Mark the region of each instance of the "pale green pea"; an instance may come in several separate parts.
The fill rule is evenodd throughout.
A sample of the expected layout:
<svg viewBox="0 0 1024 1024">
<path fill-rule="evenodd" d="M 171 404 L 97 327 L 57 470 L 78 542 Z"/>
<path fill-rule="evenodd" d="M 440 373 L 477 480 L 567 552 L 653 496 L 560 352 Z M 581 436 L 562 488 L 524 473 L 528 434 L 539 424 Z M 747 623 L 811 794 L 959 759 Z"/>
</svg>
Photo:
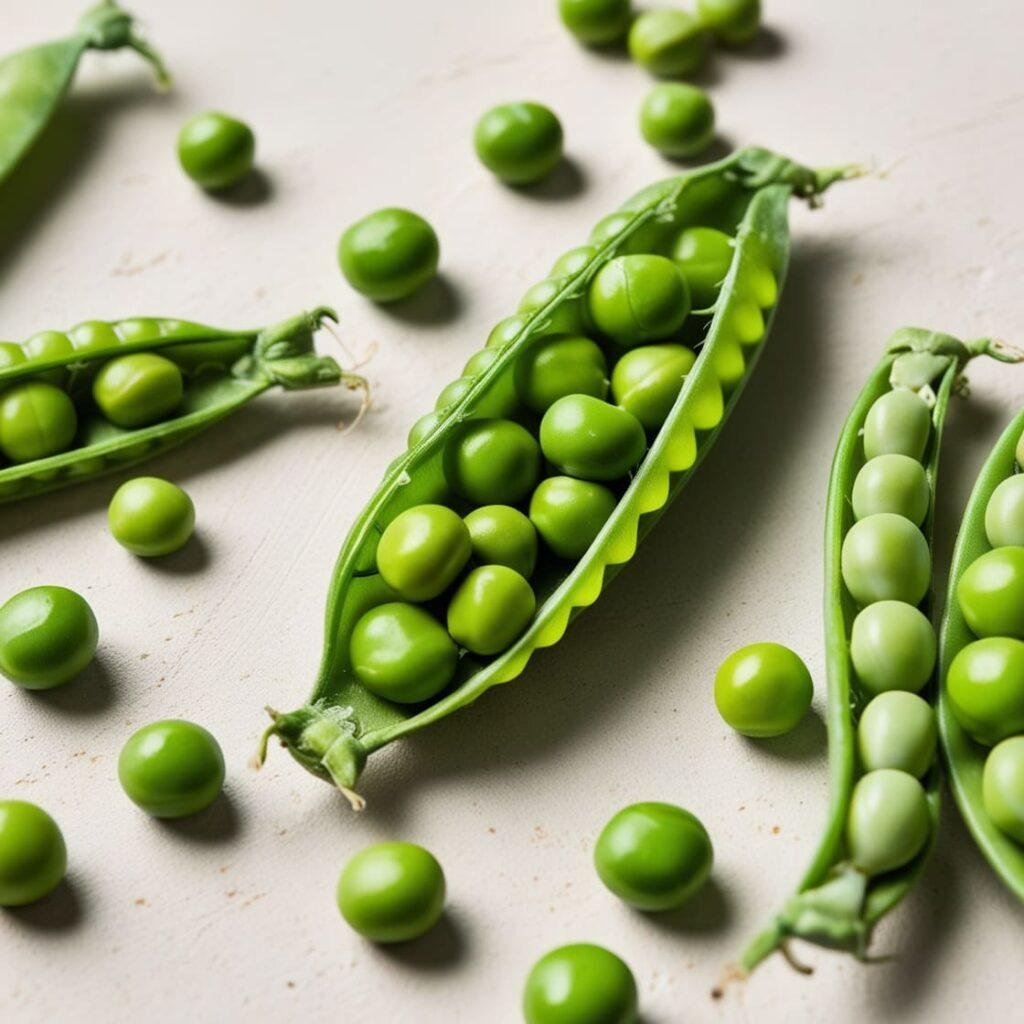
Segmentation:
<svg viewBox="0 0 1024 1024">
<path fill-rule="evenodd" d="M 931 559 L 927 542 L 918 527 L 903 517 L 890 513 L 877 513 L 855 523 L 844 537 L 841 555 L 841 570 L 844 583 L 855 600 L 862 606 L 884 600 L 904 601 L 913 605 L 919 604 L 927 591 L 931 576 Z"/>
<path fill-rule="evenodd" d="M 921 851 L 928 839 L 931 828 L 926 794 L 918 780 L 908 773 L 892 769 L 880 769 L 865 774 L 857 783 L 852 794 L 846 827 L 846 838 L 850 859 L 857 868 L 869 876 L 884 874 L 908 863 Z"/>
<path fill-rule="evenodd" d="M 1001 482 L 996 488 L 989 499 L 985 512 L 985 527 L 987 539 L 993 548 L 1005 546 L 1024 546 L 1024 474 L 1017 474 Z"/>
<path fill-rule="evenodd" d="M 933 673 L 937 655 L 937 643 L 934 628 L 926 616 L 917 608 L 902 601 L 883 600 L 870 604 L 861 610 L 854 620 L 850 640 L 850 654 L 859 685 L 867 694 L 876 694 L 893 690 L 916 692 L 922 689 Z"/>
<path fill-rule="evenodd" d="M 884 454 L 871 459 L 861 468 L 854 482 L 852 493 L 852 504 L 855 517 L 859 520 L 876 513 L 889 512 L 902 516 L 919 526 L 924 520 L 930 506 L 931 492 L 926 473 L 920 462 L 902 454 Z"/>
<path fill-rule="evenodd" d="M 917 694 L 900 691 L 880 693 L 864 708 L 857 726 L 858 751 L 864 770 L 897 769 L 919 778 L 925 774 L 934 760 L 937 738 L 937 730 L 934 709 Z"/>
<path fill-rule="evenodd" d="M 915 393 L 905 388 L 897 388 L 882 395 L 873 403 L 866 416 L 863 437 L 865 459 L 871 459 L 879 455 L 894 453 L 901 454 L 920 461 L 926 448 L 931 430 L 931 412 L 923 400 Z"/>
<path fill-rule="evenodd" d="M 986 760 L 983 775 L 983 804 L 986 812 L 998 828 L 1019 843 L 1024 844 L 1024 734 L 1004 740 L 991 750 Z"/>
</svg>

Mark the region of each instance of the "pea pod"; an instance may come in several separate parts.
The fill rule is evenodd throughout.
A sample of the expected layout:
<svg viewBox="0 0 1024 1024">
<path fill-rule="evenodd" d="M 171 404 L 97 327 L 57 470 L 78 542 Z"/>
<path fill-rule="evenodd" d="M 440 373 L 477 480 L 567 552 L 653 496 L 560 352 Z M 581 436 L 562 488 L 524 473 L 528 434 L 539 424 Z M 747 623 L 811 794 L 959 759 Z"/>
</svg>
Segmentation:
<svg viewBox="0 0 1024 1024">
<path fill-rule="evenodd" d="M 333 358 L 315 354 L 313 336 L 325 320 L 335 320 L 334 311 L 322 306 L 261 330 L 227 331 L 190 322 L 166 318 L 135 318 L 112 322 L 89 321 L 67 332 L 42 332 L 23 346 L 19 361 L 10 360 L 0 371 L 0 438 L 2 442 L 5 404 L 20 386 L 44 378 L 49 393 L 71 398 L 73 447 L 48 456 L 0 466 L 0 502 L 31 496 L 94 477 L 147 459 L 185 441 L 271 387 L 295 390 L 342 383 L 351 388 L 364 387 L 363 379 L 344 373 Z M 101 369 L 130 354 L 161 355 L 160 364 L 177 366 L 183 391 L 168 418 L 139 427 L 116 426 L 93 402 L 92 387 Z M 144 405 L 151 395 L 128 393 L 131 403 Z"/>
<path fill-rule="evenodd" d="M 151 64 L 158 84 L 163 87 L 169 83 L 169 76 L 160 58 L 147 43 L 135 34 L 132 17 L 112 0 L 105 0 L 86 11 L 71 34 L 63 39 L 38 45 L 0 59 L 0 184 L 7 177 L 44 129 L 70 86 L 80 59 L 87 50 L 114 50 L 127 47 L 136 51 Z"/>
<path fill-rule="evenodd" d="M 1000 485 L 1020 471 L 1015 453 L 1024 428 L 1024 411 L 1020 411 L 1009 425 L 989 456 L 978 476 L 963 517 L 950 568 L 947 604 L 940 635 L 939 735 L 953 794 L 961 813 L 981 851 L 1008 888 L 1020 899 L 1024 901 L 1024 846 L 999 829 L 986 811 L 983 794 L 983 775 L 989 750 L 969 736 L 954 713 L 947 683 L 950 665 L 963 648 L 975 639 L 957 599 L 957 586 L 967 569 L 991 547 L 986 532 L 986 512 L 993 494 Z"/>
<path fill-rule="evenodd" d="M 939 816 L 939 771 L 933 760 L 920 781 L 894 765 L 907 766 L 922 747 L 920 726 L 886 714 L 867 716 L 891 731 L 879 738 L 860 736 L 862 758 L 881 748 L 892 763 L 864 765 L 857 758 L 858 723 L 866 706 L 889 690 L 919 690 L 929 703 L 935 700 L 935 636 L 929 621 L 932 526 L 940 448 L 950 397 L 962 383 L 962 371 L 969 360 L 983 354 L 1011 363 L 1019 358 L 1000 343 L 985 339 L 965 344 L 949 335 L 906 327 L 894 333 L 885 354 L 860 393 L 841 433 L 831 471 L 826 517 L 825 616 L 827 654 L 830 805 L 826 827 L 815 855 L 797 890 L 770 926 L 749 945 L 740 963 L 748 972 L 777 948 L 789 957 L 785 942 L 792 936 L 866 957 L 873 927 L 913 887 L 929 853 Z M 902 473 L 892 474 L 898 485 L 892 490 L 873 488 L 873 497 L 894 502 L 889 511 L 877 511 L 877 504 L 855 511 L 863 496 L 864 466 L 895 458 L 923 463 L 928 487 L 927 509 L 919 530 L 901 487 Z M 908 730 L 897 756 L 893 756 L 893 728 Z"/>
<path fill-rule="evenodd" d="M 551 277 L 528 290 L 518 313 L 497 325 L 487 344 L 499 354 L 466 383 L 460 395 L 416 429 L 410 449 L 393 463 L 379 489 L 352 528 L 337 561 L 328 597 L 325 641 L 318 679 L 306 704 L 290 714 L 274 712 L 259 755 L 264 757 L 267 739 L 275 734 L 304 768 L 339 787 L 358 808 L 362 801 L 353 791 L 368 755 L 474 701 L 490 688 L 521 675 L 535 651 L 558 643 L 575 614 L 595 602 L 708 452 L 757 362 L 788 263 L 787 203 L 795 195 L 814 203 L 828 185 L 852 174 L 850 168 L 813 171 L 762 149 L 747 149 L 724 160 L 648 187 L 597 225 L 587 244 L 558 259 Z M 349 640 L 363 615 L 396 597 L 376 570 L 377 542 L 384 530 L 404 509 L 433 502 L 468 510 L 446 456 L 475 423 L 515 415 L 528 430 L 506 419 L 496 420 L 516 447 L 516 470 L 484 483 L 508 493 L 487 501 L 523 506 L 540 462 L 529 429 L 537 433 L 537 409 L 516 400 L 515 378 L 518 359 L 538 340 L 556 334 L 596 334 L 587 304 L 595 278 L 617 258 L 649 261 L 660 276 L 678 231 L 696 223 L 729 233 L 733 247 L 713 306 L 683 323 L 699 350 L 661 427 L 643 439 L 643 428 L 629 413 L 604 404 L 622 465 L 637 458 L 637 431 L 642 459 L 615 484 L 572 479 L 576 463 L 541 484 L 576 502 L 569 541 L 590 530 L 580 552 L 549 538 L 534 507 L 529 513 L 550 548 L 531 575 L 537 602 L 522 633 L 499 653 L 484 658 L 461 650 L 455 676 L 446 687 L 450 655 L 439 623 L 417 625 L 419 641 L 430 651 L 442 690 L 423 703 L 398 703 L 371 692 L 354 669 Z M 690 304 L 676 283 L 658 294 L 659 309 L 647 303 L 645 331 L 656 315 L 676 326 Z M 591 388 L 594 362 L 592 350 L 581 357 L 578 391 Z M 511 583 L 517 616 L 531 611 L 531 600 L 518 582 Z M 597 398 L 576 394 L 554 401 L 544 420 L 565 403 L 603 405 Z M 520 374 L 521 398 L 537 397 L 529 374 Z M 604 338 L 604 348 L 610 354 L 617 344 Z"/>
</svg>

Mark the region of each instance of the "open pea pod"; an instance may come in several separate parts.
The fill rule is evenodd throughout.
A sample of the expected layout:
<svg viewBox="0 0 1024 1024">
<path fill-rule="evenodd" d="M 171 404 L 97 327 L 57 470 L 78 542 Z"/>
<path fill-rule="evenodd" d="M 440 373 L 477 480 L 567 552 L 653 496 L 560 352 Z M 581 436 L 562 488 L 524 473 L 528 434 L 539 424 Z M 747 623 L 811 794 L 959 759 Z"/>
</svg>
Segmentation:
<svg viewBox="0 0 1024 1024">
<path fill-rule="evenodd" d="M 964 365 L 980 354 L 1015 363 L 1019 357 L 998 342 L 986 338 L 966 344 L 946 334 L 906 327 L 895 332 L 885 353 L 855 402 L 839 439 L 831 471 L 826 514 L 825 563 L 825 620 L 828 682 L 827 725 L 829 748 L 830 804 L 824 835 L 797 891 L 767 929 L 747 947 L 740 963 L 749 972 L 777 948 L 794 964 L 785 943 L 793 937 L 867 958 L 872 929 L 911 889 L 924 866 L 938 826 L 940 773 L 935 759 L 935 641 L 932 613 L 931 579 L 934 500 L 942 438 L 951 396 L 962 386 Z M 875 701 L 890 702 L 895 694 L 904 702 L 889 704 L 881 729 L 862 729 L 863 711 Z M 904 737 L 917 720 L 925 727 Z M 865 765 L 865 750 L 877 761 Z"/>
<path fill-rule="evenodd" d="M 362 378 L 343 372 L 333 358 L 315 353 L 313 336 L 326 320 L 335 320 L 334 311 L 322 306 L 260 330 L 228 331 L 176 319 L 148 318 L 85 322 L 67 332 L 44 331 L 20 345 L 0 342 L 0 448 L 6 448 L 6 462 L 0 462 L 0 503 L 32 496 L 138 463 L 184 442 L 273 386 L 296 390 L 343 383 L 350 388 L 365 388 Z M 157 355 L 155 381 L 148 380 L 154 365 L 130 366 L 119 400 L 129 405 L 130 415 L 146 425 L 124 426 L 111 421 L 93 397 L 96 375 L 105 367 L 138 354 Z M 15 440 L 23 447 L 27 435 L 30 445 L 64 450 L 22 461 L 11 461 Z M 169 376 L 174 406 L 149 414 L 147 404 L 163 401 Z M 52 440 L 64 421 L 68 424 L 67 444 Z"/>
<path fill-rule="evenodd" d="M 983 778 L 990 749 L 971 738 L 957 719 L 947 685 L 950 664 L 965 646 L 977 639 L 966 621 L 957 596 L 957 586 L 962 576 L 977 559 L 991 549 L 986 529 L 986 511 L 993 494 L 1002 483 L 1020 472 L 1020 440 L 1024 431 L 1024 410 L 1008 426 L 986 461 L 977 479 L 963 517 L 951 564 L 946 605 L 940 636 L 939 736 L 953 794 L 959 809 L 980 850 L 1012 893 L 1024 902 L 1024 846 L 997 827 L 986 810 L 983 794 Z M 1013 685 L 1023 685 L 1018 678 Z"/>
<path fill-rule="evenodd" d="M 370 753 L 471 703 L 489 689 L 519 677 L 536 650 L 558 643 L 574 615 L 595 602 L 708 452 L 756 364 L 786 272 L 789 250 L 787 203 L 795 195 L 813 202 L 830 183 L 852 174 L 849 169 L 813 171 L 762 149 L 747 149 L 720 162 L 648 187 L 596 226 L 587 244 L 558 259 L 552 275 L 529 290 L 515 315 L 496 325 L 484 350 L 467 363 L 469 373 L 445 389 L 435 411 L 415 425 L 407 452 L 393 462 L 382 484 L 352 528 L 337 561 L 328 596 L 324 647 L 318 679 L 306 704 L 292 713 L 271 712 L 273 722 L 263 740 L 275 734 L 304 768 L 339 787 L 358 808 L 362 802 L 353 790 Z M 727 234 L 730 247 L 712 306 L 686 319 L 680 333 L 698 352 L 658 430 L 648 429 L 644 457 L 616 485 L 610 513 L 580 557 L 561 558 L 545 547 L 530 579 L 536 610 L 514 642 L 491 656 L 472 654 L 461 644 L 455 677 L 432 700 L 403 704 L 374 694 L 354 669 L 350 648 L 356 624 L 369 611 L 396 598 L 376 568 L 377 544 L 384 530 L 404 511 L 429 502 L 447 505 L 462 514 L 473 509 L 451 486 L 452 456 L 478 421 L 507 416 L 536 434 L 538 418 L 523 407 L 516 372 L 520 358 L 542 339 L 563 335 L 595 337 L 607 351 L 615 347 L 597 329 L 587 308 L 594 277 L 621 255 L 668 253 L 682 230 L 699 224 Z"/>
<path fill-rule="evenodd" d="M 85 11 L 72 34 L 62 39 L 34 46 L 0 59 L 0 184 L 7 177 L 41 133 L 69 88 L 80 59 L 87 50 L 114 50 L 128 47 L 138 52 L 152 65 L 158 84 L 165 87 L 170 79 L 161 60 L 148 44 L 135 33 L 132 17 L 112 0 L 106 0 Z"/>
</svg>

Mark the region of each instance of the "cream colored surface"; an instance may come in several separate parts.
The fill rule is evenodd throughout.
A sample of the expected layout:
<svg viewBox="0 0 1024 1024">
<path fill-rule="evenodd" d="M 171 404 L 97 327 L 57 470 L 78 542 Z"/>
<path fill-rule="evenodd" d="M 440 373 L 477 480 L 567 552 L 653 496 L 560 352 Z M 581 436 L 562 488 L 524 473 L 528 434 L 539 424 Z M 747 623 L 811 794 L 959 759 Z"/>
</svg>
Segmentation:
<svg viewBox="0 0 1024 1024">
<path fill-rule="evenodd" d="M 375 342 L 373 414 L 349 437 L 333 429 L 356 405 L 339 392 L 269 397 L 149 469 L 184 484 L 198 505 L 199 537 L 182 555 L 150 565 L 118 549 L 105 530 L 105 507 L 117 478 L 0 510 L 0 596 L 51 581 L 79 589 L 93 604 L 103 631 L 99 671 L 49 695 L 0 686 L 0 793 L 41 802 L 62 824 L 71 853 L 70 885 L 54 902 L 0 917 L 0 1018 L 10 1021 L 514 1022 L 527 968 L 548 947 L 579 939 L 608 944 L 635 968 L 647 1024 L 704 1021 L 942 1022 L 1008 1019 L 1024 1000 L 1022 911 L 999 886 L 948 804 L 939 845 L 918 889 L 877 934 L 877 951 L 899 959 L 871 967 L 806 948 L 816 976 L 797 977 L 777 958 L 717 1003 L 709 994 L 724 968 L 792 887 L 815 845 L 826 804 L 820 538 L 829 461 L 845 412 L 893 328 L 908 323 L 1024 341 L 1024 103 L 1018 59 L 1024 16 L 1013 1 L 904 0 L 896 5 L 769 1 L 770 37 L 752 54 L 720 54 L 707 76 L 728 143 L 763 143 L 807 162 L 869 161 L 883 174 L 835 189 L 820 213 L 795 208 L 793 274 L 762 366 L 706 465 L 612 588 L 522 679 L 370 763 L 363 817 L 275 748 L 263 772 L 248 769 L 268 704 L 289 709 L 303 700 L 317 669 L 325 593 L 340 541 L 418 414 L 556 256 L 635 190 L 673 170 L 639 140 L 635 112 L 649 80 L 627 61 L 587 54 L 559 27 L 552 2 L 133 0 L 178 79 L 172 95 L 156 96 L 135 57 L 93 55 L 44 150 L 0 197 L 0 335 L 13 338 L 93 317 L 162 312 L 230 326 L 263 323 L 317 303 L 336 303 L 355 351 Z M 632 914 L 602 889 L 589 863 L 595 835 L 613 810 L 637 798 L 674 800 L 701 816 L 716 843 L 715 883 L 672 922 Z M 406 950 L 378 950 L 357 939 L 337 917 L 332 889 L 344 858 L 365 843 L 389 837 L 421 841 L 442 859 L 450 884 L 450 915 L 437 935 Z M 120 793 L 116 755 L 132 728 L 166 715 L 195 718 L 221 738 L 231 768 L 225 803 L 196 821 L 162 825 L 143 816 Z M 384 204 L 410 205 L 433 222 L 443 242 L 443 285 L 404 308 L 380 311 L 350 292 L 335 268 L 337 234 L 355 217 Z M 792 645 L 816 677 L 815 716 L 791 738 L 754 744 L 731 734 L 716 716 L 709 689 L 716 665 L 734 646 L 760 638 Z M 548 102 L 564 119 L 572 171 L 535 196 L 504 190 L 473 159 L 473 121 L 490 102 L 527 97 Z M 190 186 L 173 159 L 174 136 L 185 117 L 205 107 L 221 107 L 253 123 L 268 196 L 248 205 L 210 200 Z M 972 367 L 972 396 L 951 414 L 939 509 L 942 561 L 980 459 L 1024 397 L 1024 370 Z M 78 0 L 3 4 L 2 49 L 55 35 L 74 22 Z"/>
</svg>

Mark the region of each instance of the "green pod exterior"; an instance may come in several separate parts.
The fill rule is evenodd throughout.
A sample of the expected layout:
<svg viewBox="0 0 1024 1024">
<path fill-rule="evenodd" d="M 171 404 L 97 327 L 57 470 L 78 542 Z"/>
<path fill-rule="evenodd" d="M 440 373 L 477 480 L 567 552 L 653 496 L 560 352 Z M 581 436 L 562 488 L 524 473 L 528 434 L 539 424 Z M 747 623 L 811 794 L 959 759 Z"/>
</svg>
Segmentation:
<svg viewBox="0 0 1024 1024">
<path fill-rule="evenodd" d="M 228 331 L 172 318 L 135 318 L 110 323 L 115 335 L 128 339 L 119 344 L 53 359 L 28 361 L 0 370 L 0 393 L 9 386 L 53 369 L 65 371 L 65 389 L 79 405 L 79 424 L 74 447 L 51 457 L 0 467 L 0 503 L 33 496 L 142 462 L 189 439 L 274 385 L 293 390 L 344 383 L 352 388 L 362 386 L 362 379 L 345 374 L 333 358 L 315 354 L 312 337 L 325 320 L 336 320 L 333 310 L 321 307 L 260 330 Z M 147 427 L 126 430 L 110 423 L 89 403 L 89 384 L 96 368 L 106 360 L 134 352 L 158 352 L 178 364 L 186 383 L 183 404 L 173 417 Z"/>
<path fill-rule="evenodd" d="M 813 201 L 830 183 L 850 175 L 847 170 L 814 172 L 764 150 L 752 149 L 647 188 L 598 225 L 589 241 L 594 251 L 569 274 L 529 293 L 546 297 L 522 316 L 502 323 L 498 357 L 479 374 L 466 394 L 409 450 L 392 464 L 381 486 L 349 532 L 335 569 L 327 600 L 325 642 L 318 680 L 305 706 L 290 714 L 271 713 L 274 720 L 263 741 L 276 734 L 300 763 L 317 776 L 334 783 L 358 806 L 362 804 L 353 789 L 367 757 L 378 749 L 469 704 L 491 688 L 520 676 L 535 651 L 558 643 L 575 614 L 595 602 L 706 455 L 756 364 L 768 324 L 763 323 L 757 340 L 738 341 L 735 325 L 747 323 L 751 299 L 737 284 L 749 263 L 768 268 L 782 284 L 789 255 L 787 204 L 794 194 Z M 362 613 L 390 598 L 388 589 L 375 571 L 375 550 L 380 533 L 398 513 L 419 503 L 444 500 L 447 490 L 442 464 L 443 447 L 452 430 L 468 419 L 497 415 L 518 355 L 535 338 L 578 326 L 590 280 L 614 256 L 668 245 L 672 233 L 689 222 L 721 226 L 737 239 L 734 257 L 696 360 L 670 413 L 597 538 L 579 562 L 534 575 L 538 609 L 528 628 L 506 651 L 488 660 L 463 655 L 454 683 L 429 707 L 399 706 L 376 697 L 360 683 L 349 662 L 348 639 Z M 738 376 L 723 370 L 723 354 L 741 360 Z"/>
<path fill-rule="evenodd" d="M 964 571 L 982 554 L 990 549 L 985 530 L 985 512 L 990 498 L 1000 483 L 1016 472 L 1015 448 L 1024 428 L 1023 409 L 1009 425 L 989 456 L 978 476 L 964 514 L 953 554 L 947 590 L 947 603 L 940 633 L 939 658 L 941 684 L 939 692 L 939 736 L 953 794 L 958 807 L 976 843 L 994 870 L 1019 900 L 1024 901 L 1024 848 L 995 826 L 985 812 L 982 796 L 982 779 L 987 750 L 968 736 L 952 712 L 945 686 L 949 666 L 961 649 L 975 638 L 965 620 L 956 597 L 957 585 Z"/>
</svg>

